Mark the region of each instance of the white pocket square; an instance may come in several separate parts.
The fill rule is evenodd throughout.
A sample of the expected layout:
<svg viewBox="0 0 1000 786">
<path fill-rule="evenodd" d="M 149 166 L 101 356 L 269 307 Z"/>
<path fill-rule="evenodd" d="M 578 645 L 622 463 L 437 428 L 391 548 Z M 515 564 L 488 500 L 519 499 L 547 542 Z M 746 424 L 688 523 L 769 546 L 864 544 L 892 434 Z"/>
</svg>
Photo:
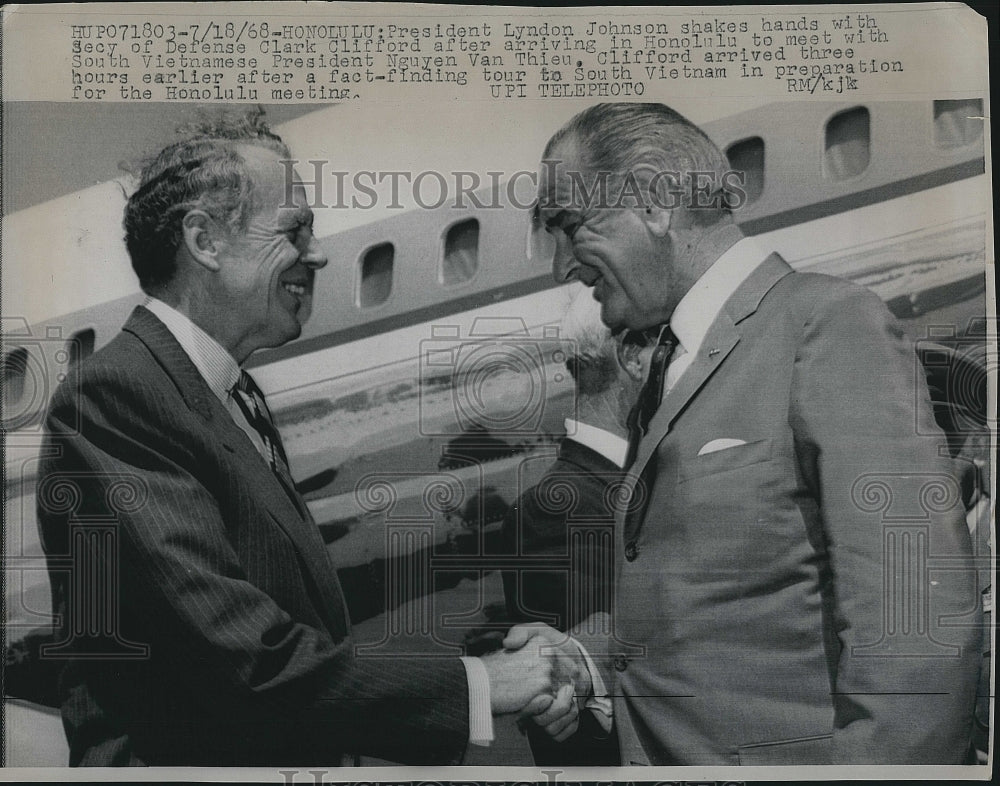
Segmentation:
<svg viewBox="0 0 1000 786">
<path fill-rule="evenodd" d="M 723 438 L 710 441 L 699 450 L 697 455 L 700 456 L 719 451 L 738 446 L 747 444 L 744 440 L 729 438 Z"/>
</svg>

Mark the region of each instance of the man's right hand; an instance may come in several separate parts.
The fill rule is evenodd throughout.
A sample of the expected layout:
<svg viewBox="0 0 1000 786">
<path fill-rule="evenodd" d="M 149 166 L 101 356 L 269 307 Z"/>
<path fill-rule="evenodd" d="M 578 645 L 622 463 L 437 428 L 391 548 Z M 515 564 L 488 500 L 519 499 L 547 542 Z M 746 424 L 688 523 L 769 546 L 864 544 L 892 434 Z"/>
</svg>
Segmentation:
<svg viewBox="0 0 1000 786">
<path fill-rule="evenodd" d="M 591 676 L 580 648 L 567 633 L 559 631 L 541 623 L 526 623 L 511 627 L 503 641 L 503 646 L 509 650 L 522 648 L 532 641 L 544 642 L 543 654 L 553 657 L 553 680 L 557 689 L 567 682 L 573 682 L 577 698 L 583 699 L 590 695 L 592 688 Z"/>
<path fill-rule="evenodd" d="M 481 658 L 489 676 L 491 708 L 494 715 L 519 711 L 536 697 L 543 694 L 554 695 L 559 686 L 553 684 L 553 676 L 567 666 L 556 662 L 563 656 L 550 647 L 544 647 L 548 643 L 541 637 L 533 637 L 518 649 L 504 649 Z"/>
</svg>

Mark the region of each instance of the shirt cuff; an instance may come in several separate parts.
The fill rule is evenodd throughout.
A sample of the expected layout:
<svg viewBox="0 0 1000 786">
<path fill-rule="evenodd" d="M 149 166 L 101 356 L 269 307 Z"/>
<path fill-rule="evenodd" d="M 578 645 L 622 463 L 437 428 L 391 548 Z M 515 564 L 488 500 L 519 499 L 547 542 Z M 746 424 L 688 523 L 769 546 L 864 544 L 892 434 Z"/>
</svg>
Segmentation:
<svg viewBox="0 0 1000 786">
<path fill-rule="evenodd" d="M 460 657 L 465 668 L 469 689 L 469 743 L 482 746 L 489 746 L 494 738 L 491 704 L 489 677 L 485 666 L 478 657 Z"/>
<path fill-rule="evenodd" d="M 573 643 L 577 646 L 583 657 L 585 665 L 590 675 L 592 684 L 591 694 L 587 699 L 584 705 L 586 709 L 591 709 L 594 713 L 595 718 L 605 732 L 610 732 L 612 727 L 613 711 L 613 704 L 602 677 L 585 648 L 576 639 L 572 639 Z"/>
</svg>

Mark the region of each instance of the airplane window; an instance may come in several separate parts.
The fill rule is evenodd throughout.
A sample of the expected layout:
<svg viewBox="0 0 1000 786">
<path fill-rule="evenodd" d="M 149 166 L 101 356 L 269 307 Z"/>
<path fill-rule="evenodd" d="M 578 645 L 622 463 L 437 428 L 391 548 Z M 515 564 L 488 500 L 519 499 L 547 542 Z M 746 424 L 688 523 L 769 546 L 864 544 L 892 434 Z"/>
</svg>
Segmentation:
<svg viewBox="0 0 1000 786">
<path fill-rule="evenodd" d="M 870 114 L 866 107 L 856 107 L 839 113 L 830 119 L 826 126 L 824 168 L 825 177 L 835 180 L 843 180 L 859 175 L 867 169 L 870 161 Z"/>
<path fill-rule="evenodd" d="M 357 305 L 363 308 L 377 306 L 387 301 L 392 289 L 393 266 L 394 260 L 394 246 L 390 243 L 385 243 L 374 246 L 366 251 L 361 259 L 358 295 L 356 299 Z"/>
<path fill-rule="evenodd" d="M 444 250 L 440 273 L 440 282 L 447 286 L 461 283 L 470 280 L 475 274 L 478 266 L 479 222 L 475 219 L 470 219 L 451 226 L 445 235 Z"/>
<path fill-rule="evenodd" d="M 983 103 L 981 99 L 970 99 L 966 100 L 933 100 L 934 124 L 934 137 L 935 145 L 942 148 L 958 147 L 972 142 L 980 138 L 983 132 Z"/>
<path fill-rule="evenodd" d="M 16 428 L 10 421 L 11 413 L 17 413 L 20 408 L 20 403 L 25 393 L 25 379 L 27 372 L 28 358 L 27 349 L 19 347 L 6 354 L 3 359 L 2 374 L 3 388 L 2 392 L 4 413 L 3 422 L 4 428 Z"/>
<path fill-rule="evenodd" d="M 69 354 L 69 366 L 72 367 L 93 353 L 95 342 L 95 333 L 93 329 L 86 329 L 77 332 L 71 336 L 67 343 L 67 350 Z"/>
<path fill-rule="evenodd" d="M 764 139 L 758 137 L 751 137 L 734 143 L 727 148 L 727 155 L 731 166 L 735 171 L 743 173 L 744 177 L 743 189 L 746 195 L 746 203 L 750 204 L 757 200 L 763 192 L 764 186 L 764 173 L 765 151 Z"/>
</svg>

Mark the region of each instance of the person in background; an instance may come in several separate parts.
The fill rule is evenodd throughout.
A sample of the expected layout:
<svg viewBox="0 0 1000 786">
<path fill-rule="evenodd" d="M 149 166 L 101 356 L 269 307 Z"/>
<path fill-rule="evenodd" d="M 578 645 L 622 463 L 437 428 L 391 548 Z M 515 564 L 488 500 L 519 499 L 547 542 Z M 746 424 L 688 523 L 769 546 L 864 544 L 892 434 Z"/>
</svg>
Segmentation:
<svg viewBox="0 0 1000 786">
<path fill-rule="evenodd" d="M 560 443 L 557 457 L 538 484 L 520 494 L 507 513 L 501 528 L 505 554 L 517 556 L 519 565 L 502 573 L 508 619 L 512 622 L 546 622 L 563 632 L 598 612 L 609 612 L 614 564 L 613 535 L 616 490 L 620 487 L 628 454 L 628 418 L 648 369 L 648 352 L 635 335 L 615 337 L 600 320 L 599 306 L 587 290 L 581 290 L 572 302 L 560 327 L 560 337 L 573 343 L 574 350 L 566 365 L 576 384 L 576 418 L 566 420 L 566 435 Z M 616 738 L 606 732 L 610 727 L 609 704 L 596 704 L 580 716 L 580 729 L 571 743 L 558 744 L 534 726 L 528 726 L 533 754 L 537 765 L 601 766 L 619 764 Z"/>
<path fill-rule="evenodd" d="M 545 621 L 565 631 L 598 611 L 609 612 L 610 573 L 613 567 L 611 536 L 615 512 L 614 494 L 621 481 L 628 452 L 628 416 L 644 379 L 643 361 L 649 358 L 633 334 L 616 338 L 600 320 L 599 306 L 587 290 L 581 290 L 572 302 L 560 327 L 560 336 L 573 343 L 573 353 L 565 362 L 576 386 L 575 417 L 565 420 L 566 435 L 560 443 L 557 458 L 538 484 L 520 494 L 505 516 L 502 531 L 507 553 L 526 558 L 522 566 L 502 573 L 508 616 L 513 622 Z"/>
</svg>

